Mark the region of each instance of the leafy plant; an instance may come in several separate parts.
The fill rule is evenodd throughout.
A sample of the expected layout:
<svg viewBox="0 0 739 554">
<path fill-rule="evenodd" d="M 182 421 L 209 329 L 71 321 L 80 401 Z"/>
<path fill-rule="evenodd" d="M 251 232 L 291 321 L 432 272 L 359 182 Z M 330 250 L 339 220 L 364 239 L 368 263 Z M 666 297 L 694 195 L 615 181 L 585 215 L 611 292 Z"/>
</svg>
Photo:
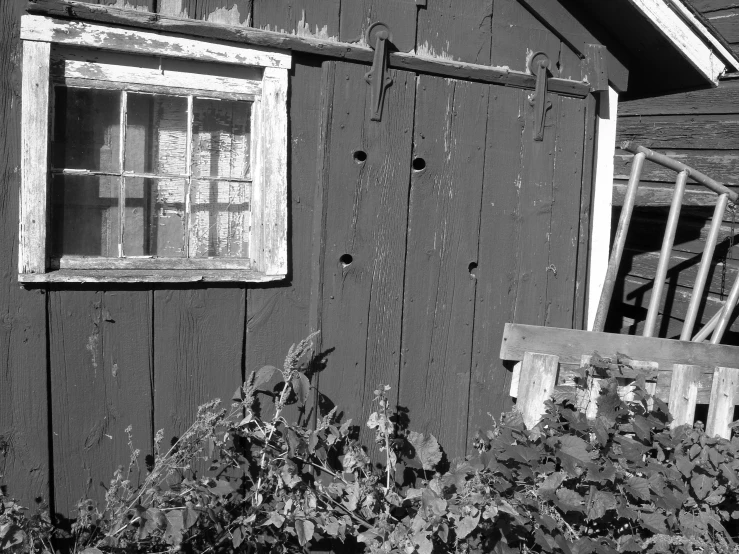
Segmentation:
<svg viewBox="0 0 739 554">
<path fill-rule="evenodd" d="M 193 424 L 167 452 L 160 451 L 163 432 L 156 434 L 154 463 L 139 486 L 134 485 L 139 454 L 129 437 L 131 456 L 127 468 L 116 471 L 101 509 L 89 500 L 82 501 L 71 533 L 75 551 L 90 554 L 105 552 L 305 552 L 328 540 L 334 548 L 345 542 L 349 551 L 411 554 L 493 552 L 533 552 L 575 554 L 623 552 L 736 552 L 729 526 L 739 518 L 739 442 L 707 437 L 701 427 L 672 429 L 666 405 L 646 392 L 646 375 L 631 368 L 629 359 L 605 360 L 594 354 L 589 367 L 582 368 L 569 386 L 558 387 L 542 421 L 532 429 L 525 429 L 520 414 L 513 412 L 491 420 L 491 428 L 476 435 L 474 456 L 448 464 L 435 437 L 403 429 L 387 395 L 389 385 L 378 385 L 367 426 L 373 431 L 384 463 L 374 464 L 358 440 L 351 420 L 339 421 L 336 408 L 321 416 L 312 427 L 288 422 L 285 407 L 292 402 L 305 403 L 310 395 L 310 338 L 291 348 L 281 370 L 268 365 L 253 374 L 239 390 L 230 410 L 220 409 L 217 401 L 202 405 Z M 51 552 L 54 531 L 47 519 L 33 527 L 13 503 L 2 497 L 4 511 L 0 516 L 0 550 Z M 576 407 L 589 399 L 587 384 L 599 378 L 598 417 L 590 421 Z M 265 390 L 275 399 L 266 417 L 258 399 Z"/>
</svg>

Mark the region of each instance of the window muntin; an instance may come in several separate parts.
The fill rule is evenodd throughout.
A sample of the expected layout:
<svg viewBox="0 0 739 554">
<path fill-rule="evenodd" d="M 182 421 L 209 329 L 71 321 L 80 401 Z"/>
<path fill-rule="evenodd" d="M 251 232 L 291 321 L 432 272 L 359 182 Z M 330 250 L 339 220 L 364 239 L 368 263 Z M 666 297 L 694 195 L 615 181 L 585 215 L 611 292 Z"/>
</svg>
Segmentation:
<svg viewBox="0 0 739 554">
<path fill-rule="evenodd" d="M 287 272 L 287 96 L 290 55 L 285 52 L 90 23 L 27 15 L 21 17 L 21 38 L 23 42 L 22 163 L 18 278 L 22 282 L 177 282 L 210 281 L 265 282 L 284 278 Z M 152 134 L 152 106 L 155 96 L 188 101 L 183 133 L 174 138 Z M 54 110 L 57 92 L 79 112 L 75 121 L 94 120 L 97 125 L 58 133 Z M 133 155 L 148 140 L 161 142 L 156 155 Z M 79 148 L 66 144 L 73 133 L 81 134 L 88 133 Z M 247 116 L 222 101 L 246 103 L 250 109 Z M 94 230 L 93 239 L 80 239 L 86 226 Z M 244 128 L 237 132 L 223 131 L 228 127 Z M 182 135 L 186 157 L 182 166 Z"/>
<path fill-rule="evenodd" d="M 99 265 L 87 259 L 85 267 L 104 269 L 110 257 L 211 258 L 216 268 L 218 258 L 240 258 L 244 267 L 249 267 L 250 202 L 252 183 L 250 170 L 253 96 L 243 95 L 241 99 L 220 99 L 189 94 L 163 94 L 149 91 L 143 84 L 124 90 L 108 90 L 55 84 L 52 97 L 54 120 L 51 149 L 52 153 L 51 254 L 53 259 L 71 256 L 99 257 Z M 157 267 L 166 267 L 165 260 L 160 260 Z"/>
</svg>

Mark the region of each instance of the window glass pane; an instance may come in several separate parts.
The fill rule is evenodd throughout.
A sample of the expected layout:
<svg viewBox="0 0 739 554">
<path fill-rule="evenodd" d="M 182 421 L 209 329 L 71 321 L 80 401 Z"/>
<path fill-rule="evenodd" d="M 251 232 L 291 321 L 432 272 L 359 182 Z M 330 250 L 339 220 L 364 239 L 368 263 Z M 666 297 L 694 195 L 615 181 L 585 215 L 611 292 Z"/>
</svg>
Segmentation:
<svg viewBox="0 0 739 554">
<path fill-rule="evenodd" d="M 186 155 L 187 133 L 187 98 L 181 97 L 146 94 L 128 93 L 127 106 L 125 170 L 140 173 L 175 174 L 185 175 L 187 163 Z"/>
<path fill-rule="evenodd" d="M 249 178 L 250 170 L 249 155 L 251 122 L 250 124 L 251 102 L 203 99 L 195 98 L 193 104 L 193 161 L 192 174 L 197 177 L 207 176 L 243 179 Z"/>
<path fill-rule="evenodd" d="M 127 177 L 124 228 L 124 255 L 131 256 L 185 257 L 185 201 L 186 179 L 158 179 Z"/>
<path fill-rule="evenodd" d="M 88 176 L 54 175 L 51 188 L 50 241 L 52 256 L 70 255 L 118 257 L 119 212 L 118 208 L 119 188 L 119 177 L 103 176 Z"/>
<path fill-rule="evenodd" d="M 248 239 L 251 221 L 250 216 L 251 184 L 244 182 L 234 182 L 193 180 L 191 187 L 191 210 L 190 253 L 191 257 L 236 257 L 245 258 L 249 256 Z"/>
<path fill-rule="evenodd" d="M 121 93 L 117 91 L 82 89 L 56 86 L 54 97 L 54 123 L 52 149 L 52 163 L 55 168 L 84 169 L 95 171 L 120 172 L 119 158 L 120 154 L 120 99 Z"/>
</svg>

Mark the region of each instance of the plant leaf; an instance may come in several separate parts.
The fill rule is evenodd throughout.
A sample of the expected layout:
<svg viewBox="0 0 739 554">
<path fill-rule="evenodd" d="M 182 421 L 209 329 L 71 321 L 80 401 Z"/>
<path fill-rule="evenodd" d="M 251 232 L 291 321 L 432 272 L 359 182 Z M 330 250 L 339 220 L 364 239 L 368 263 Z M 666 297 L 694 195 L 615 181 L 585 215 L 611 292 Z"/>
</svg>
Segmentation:
<svg viewBox="0 0 739 554">
<path fill-rule="evenodd" d="M 437 439 L 431 433 L 426 438 L 424 434 L 411 431 L 408 436 L 408 440 L 414 447 L 416 456 L 421 462 L 423 469 L 427 471 L 432 470 L 441 459 L 442 455 Z"/>
<path fill-rule="evenodd" d="M 656 512 L 652 513 L 640 513 L 639 517 L 644 526 L 656 533 L 663 534 L 669 533 L 666 524 L 666 518 L 662 515 Z"/>
<path fill-rule="evenodd" d="M 292 379 L 293 388 L 298 396 L 302 404 L 305 404 L 308 398 L 310 391 L 310 383 L 307 377 L 304 373 L 299 373 Z"/>
<path fill-rule="evenodd" d="M 711 490 L 713 483 L 713 479 L 709 476 L 701 472 L 695 472 L 691 480 L 691 485 L 698 499 L 702 500 L 706 498 Z"/>
<path fill-rule="evenodd" d="M 295 528 L 298 536 L 298 540 L 301 546 L 305 546 L 313 537 L 314 531 L 314 525 L 312 521 L 301 519 L 297 519 L 295 522 Z"/>
<path fill-rule="evenodd" d="M 626 483 L 626 488 L 627 492 L 636 498 L 646 501 L 649 501 L 651 497 L 649 483 L 646 479 L 636 476 L 632 476 Z"/>
<path fill-rule="evenodd" d="M 480 512 L 474 517 L 470 516 L 465 516 L 458 520 L 456 526 L 456 530 L 457 538 L 461 540 L 468 536 L 477 526 L 479 522 L 480 518 Z"/>
<path fill-rule="evenodd" d="M 277 372 L 281 372 L 278 368 L 269 365 L 265 365 L 257 371 L 255 376 L 253 385 L 255 389 L 269 382 L 276 371 Z"/>
<path fill-rule="evenodd" d="M 182 542 L 184 527 L 184 520 L 183 509 L 166 512 L 167 526 L 164 537 L 168 544 L 172 544 L 174 546 L 179 546 Z"/>
</svg>

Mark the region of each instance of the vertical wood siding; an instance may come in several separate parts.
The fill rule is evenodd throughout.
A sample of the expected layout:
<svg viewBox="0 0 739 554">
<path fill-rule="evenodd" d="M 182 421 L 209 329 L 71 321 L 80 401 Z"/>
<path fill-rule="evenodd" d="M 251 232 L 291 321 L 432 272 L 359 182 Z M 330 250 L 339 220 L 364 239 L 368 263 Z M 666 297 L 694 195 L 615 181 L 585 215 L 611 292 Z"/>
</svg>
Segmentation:
<svg viewBox="0 0 739 554">
<path fill-rule="evenodd" d="M 0 107 L 11 138 L 4 141 L 0 167 L 4 236 L 0 252 L 8 261 L 0 279 L 0 306 L 5 314 L 0 331 L 0 347 L 9 362 L 0 368 L 9 388 L 0 387 L 0 435 L 12 438 L 10 454 L 0 459 L 12 488 L 46 496 L 53 490 L 56 510 L 68 514 L 85 490 L 99 499 L 114 469 L 129 458 L 125 427 L 132 425 L 135 445 L 149 455 L 155 430 L 165 428 L 165 443 L 186 430 L 199 404 L 215 396 L 227 401 L 247 373 L 265 364 L 279 365 L 290 345 L 320 328 L 319 350 L 329 350 L 326 365 L 313 380 L 316 395 L 305 413 L 289 412 L 287 418 L 311 420 L 335 404 L 363 430 L 377 384 L 391 384 L 392 401 L 408 412 L 410 428 L 437 436 L 451 459 L 465 454 L 474 431 L 508 408 L 509 370 L 497 359 L 504 323 L 512 321 L 569 327 L 580 322 L 583 290 L 578 288 L 587 236 L 580 222 L 587 217 L 592 159 L 592 102 L 551 96 L 543 143 L 532 141 L 533 112 L 527 91 L 392 70 L 381 123 L 369 120 L 368 66 L 295 55 L 290 73 L 289 122 L 289 276 L 284 282 L 255 286 L 56 286 L 45 292 L 19 289 L 15 280 L 18 168 L 18 57 L 6 56 L 0 64 L 11 64 L 0 76 Z M 391 26 L 397 49 L 523 70 L 530 51 L 543 50 L 551 57 L 554 74 L 580 79 L 574 54 L 516 0 L 433 1 L 425 8 L 406 0 L 100 0 L 105 3 L 179 16 L 347 40 L 361 40 L 369 24 L 380 19 Z M 18 5 L 0 2 L 3 51 L 18 52 Z"/>
</svg>

